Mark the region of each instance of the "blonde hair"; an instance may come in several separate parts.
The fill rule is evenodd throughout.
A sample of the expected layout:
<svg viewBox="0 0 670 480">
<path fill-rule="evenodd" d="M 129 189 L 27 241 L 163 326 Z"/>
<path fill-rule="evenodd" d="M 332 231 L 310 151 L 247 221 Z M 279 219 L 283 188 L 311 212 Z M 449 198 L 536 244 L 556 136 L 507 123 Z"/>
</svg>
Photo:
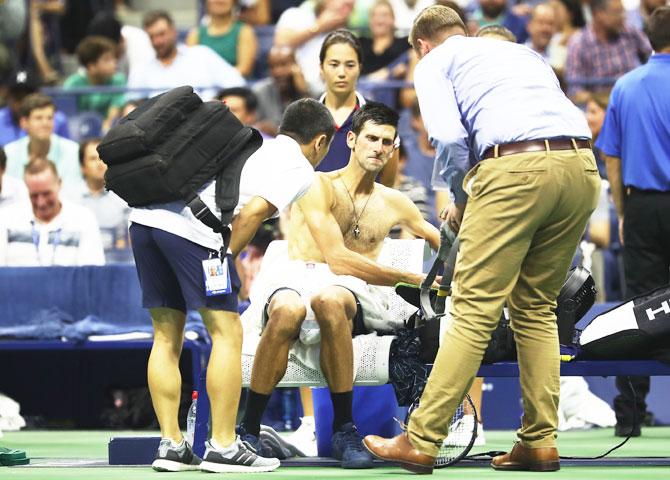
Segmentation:
<svg viewBox="0 0 670 480">
<path fill-rule="evenodd" d="M 440 5 L 434 5 L 423 9 L 415 19 L 408 40 L 413 49 L 418 52 L 420 50 L 418 42 L 419 39 L 426 40 L 435 41 L 439 40 L 440 35 L 450 29 L 456 27 L 463 30 L 464 34 L 468 31 L 463 21 L 454 9 Z"/>
</svg>

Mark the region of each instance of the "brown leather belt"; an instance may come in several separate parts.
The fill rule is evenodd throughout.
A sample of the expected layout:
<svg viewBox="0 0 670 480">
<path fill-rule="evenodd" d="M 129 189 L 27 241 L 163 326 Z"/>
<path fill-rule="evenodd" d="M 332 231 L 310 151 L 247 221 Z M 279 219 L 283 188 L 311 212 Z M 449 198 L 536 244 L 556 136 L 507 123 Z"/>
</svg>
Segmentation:
<svg viewBox="0 0 670 480">
<path fill-rule="evenodd" d="M 497 157 L 527 152 L 533 152 L 549 150 L 570 150 L 574 148 L 573 141 L 579 149 L 592 149 L 591 141 L 586 139 L 580 139 L 565 138 L 561 139 L 532 140 L 508 143 L 498 145 Z M 484 153 L 482 159 L 487 159 L 496 157 L 496 153 L 495 146 L 488 148 Z M 548 142 L 548 149 L 545 142 Z"/>
</svg>

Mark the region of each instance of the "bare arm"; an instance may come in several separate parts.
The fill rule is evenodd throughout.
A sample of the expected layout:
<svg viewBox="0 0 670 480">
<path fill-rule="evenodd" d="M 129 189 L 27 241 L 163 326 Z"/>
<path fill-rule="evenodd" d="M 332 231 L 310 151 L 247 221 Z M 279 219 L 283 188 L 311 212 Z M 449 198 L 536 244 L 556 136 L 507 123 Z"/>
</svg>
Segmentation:
<svg viewBox="0 0 670 480">
<path fill-rule="evenodd" d="M 253 71 L 258 45 L 256 35 L 252 27 L 246 24 L 241 27 L 237 47 L 237 63 L 236 68 L 243 76 L 248 77 L 253 73 Z"/>
<path fill-rule="evenodd" d="M 343 235 L 337 222 L 331 211 L 332 193 L 332 186 L 328 180 L 320 175 L 309 191 L 297 204 L 303 215 L 313 238 L 330 268 L 337 275 L 351 275 L 359 278 L 370 284 L 392 286 L 399 282 L 418 284 L 422 281 L 423 276 L 398 270 L 378 264 L 364 256 L 350 250 L 345 245 Z"/>
<path fill-rule="evenodd" d="M 232 222 L 232 232 L 230 244 L 230 248 L 234 257 L 237 257 L 253 237 L 264 220 L 271 217 L 277 210 L 275 206 L 262 197 L 256 196 L 251 199 L 242 209 Z"/>
<path fill-rule="evenodd" d="M 438 251 L 440 244 L 440 235 L 438 229 L 423 218 L 423 216 L 417 206 L 412 203 L 410 199 L 400 192 L 394 192 L 398 197 L 394 202 L 399 215 L 401 226 L 416 237 L 422 238 L 426 240 L 434 250 Z"/>
<path fill-rule="evenodd" d="M 624 244 L 623 237 L 624 202 L 624 187 L 622 179 L 621 164 L 621 159 L 618 157 L 614 157 L 605 155 L 606 164 L 606 168 L 610 185 L 610 190 L 619 221 L 619 238 L 622 245 Z"/>
</svg>

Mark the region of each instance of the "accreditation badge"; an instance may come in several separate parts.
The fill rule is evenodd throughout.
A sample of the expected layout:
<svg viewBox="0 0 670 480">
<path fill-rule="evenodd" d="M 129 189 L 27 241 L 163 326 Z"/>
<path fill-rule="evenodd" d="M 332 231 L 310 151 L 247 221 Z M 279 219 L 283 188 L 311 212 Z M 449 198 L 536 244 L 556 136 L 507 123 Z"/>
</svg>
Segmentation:
<svg viewBox="0 0 670 480">
<path fill-rule="evenodd" d="M 231 293 L 230 276 L 227 257 L 222 260 L 217 257 L 203 260 L 202 263 L 205 285 L 205 292 L 206 296 L 213 296 Z"/>
</svg>

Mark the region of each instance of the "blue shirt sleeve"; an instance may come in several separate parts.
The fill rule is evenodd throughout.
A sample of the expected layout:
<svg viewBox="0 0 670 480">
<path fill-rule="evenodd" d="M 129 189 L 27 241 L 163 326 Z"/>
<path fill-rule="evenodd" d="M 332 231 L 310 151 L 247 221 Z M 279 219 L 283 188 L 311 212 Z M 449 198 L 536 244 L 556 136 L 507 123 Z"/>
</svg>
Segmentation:
<svg viewBox="0 0 670 480">
<path fill-rule="evenodd" d="M 595 146 L 608 156 L 617 157 L 621 158 L 621 127 L 619 115 L 619 89 L 615 86 L 610 98 L 603 125 L 596 141 Z"/>
<path fill-rule="evenodd" d="M 435 169 L 447 184 L 453 201 L 457 203 L 465 203 L 467 196 L 462 187 L 462 182 L 470 164 L 470 150 L 468 146 L 468 134 L 461 121 L 461 114 L 456 100 L 453 86 L 450 80 L 435 62 L 422 61 L 416 66 L 414 78 L 415 86 L 423 119 L 427 130 L 432 142 L 436 149 L 436 160 L 438 164 Z"/>
</svg>

